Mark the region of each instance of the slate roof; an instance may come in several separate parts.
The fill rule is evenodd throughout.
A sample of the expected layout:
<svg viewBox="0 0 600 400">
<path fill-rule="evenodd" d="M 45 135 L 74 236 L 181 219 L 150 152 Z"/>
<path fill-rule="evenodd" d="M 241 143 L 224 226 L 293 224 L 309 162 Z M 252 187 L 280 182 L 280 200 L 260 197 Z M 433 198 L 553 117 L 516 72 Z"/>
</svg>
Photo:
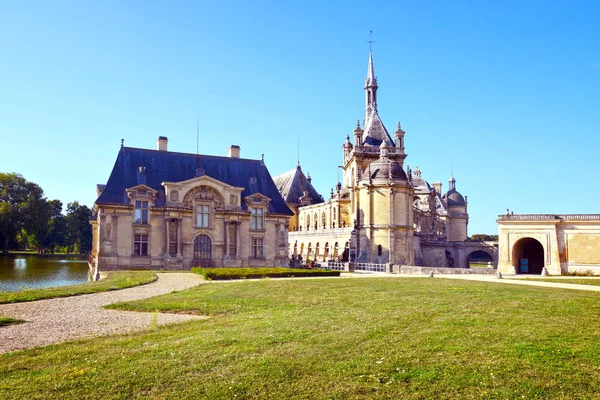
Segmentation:
<svg viewBox="0 0 600 400">
<path fill-rule="evenodd" d="M 191 179 L 195 177 L 197 154 L 122 147 L 119 152 L 113 169 L 103 191 L 95 202 L 99 204 L 129 204 L 126 189 L 140 184 L 144 184 L 158 191 L 156 201 L 156 206 L 165 206 L 165 192 L 161 182 L 179 182 Z M 261 193 L 271 199 L 269 212 L 289 215 L 293 215 L 292 211 L 288 208 L 278 191 L 268 170 L 261 160 L 257 160 L 203 155 L 199 155 L 200 167 L 205 171 L 205 175 L 235 187 L 243 187 L 242 198 L 257 193 Z M 246 204 L 242 201 L 242 208 L 246 210 Z M 256 178 L 256 183 L 251 183 L 251 178 Z"/>
<path fill-rule="evenodd" d="M 281 195 L 286 203 L 300 204 L 300 199 L 303 195 L 304 191 L 308 192 L 308 195 L 313 199 L 312 204 L 323 203 L 323 198 L 316 190 L 308 180 L 302 171 L 299 164 L 295 169 L 283 173 L 273 178 L 275 184 Z"/>
<path fill-rule="evenodd" d="M 364 145 L 371 146 L 380 146 L 384 140 L 388 146 L 392 147 L 394 146 L 394 142 L 388 132 L 380 118 L 378 113 L 376 110 L 369 114 L 368 120 L 365 123 L 363 135 L 363 141 Z"/>
</svg>

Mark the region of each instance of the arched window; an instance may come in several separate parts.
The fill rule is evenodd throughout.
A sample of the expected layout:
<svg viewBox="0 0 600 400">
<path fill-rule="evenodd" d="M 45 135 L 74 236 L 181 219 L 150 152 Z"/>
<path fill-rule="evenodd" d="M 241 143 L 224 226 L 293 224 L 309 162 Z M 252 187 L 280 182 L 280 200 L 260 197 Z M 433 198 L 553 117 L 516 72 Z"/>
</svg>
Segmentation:
<svg viewBox="0 0 600 400">
<path fill-rule="evenodd" d="M 317 213 L 314 213 L 314 227 L 316 231 L 318 228 L 318 217 Z"/>
<path fill-rule="evenodd" d="M 307 261 L 310 258 L 312 250 L 312 245 L 310 242 L 308 245 L 306 259 L 307 257 Z"/>
<path fill-rule="evenodd" d="M 306 218 L 306 230 L 309 230 L 310 228 L 310 215 L 307 215 Z"/>
<path fill-rule="evenodd" d="M 304 243 L 301 243 L 300 250 L 300 256 L 303 256 L 304 247 Z"/>
<path fill-rule="evenodd" d="M 327 258 L 329 254 L 329 243 L 327 242 L 326 241 L 325 245 L 323 257 L 323 261 L 327 261 Z"/>
<path fill-rule="evenodd" d="M 382 256 L 382 245 L 378 245 L 378 256 Z"/>
<path fill-rule="evenodd" d="M 338 261 L 337 260 L 337 258 L 339 254 L 339 246 L 338 242 L 335 242 L 334 247 L 333 256 L 334 260 Z"/>
<path fill-rule="evenodd" d="M 320 243 L 317 243 L 315 249 L 315 259 L 316 261 L 319 256 L 320 244 Z"/>
<path fill-rule="evenodd" d="M 324 229 L 326 226 L 326 214 L 323 210 L 321 218 L 321 225 Z"/>
</svg>

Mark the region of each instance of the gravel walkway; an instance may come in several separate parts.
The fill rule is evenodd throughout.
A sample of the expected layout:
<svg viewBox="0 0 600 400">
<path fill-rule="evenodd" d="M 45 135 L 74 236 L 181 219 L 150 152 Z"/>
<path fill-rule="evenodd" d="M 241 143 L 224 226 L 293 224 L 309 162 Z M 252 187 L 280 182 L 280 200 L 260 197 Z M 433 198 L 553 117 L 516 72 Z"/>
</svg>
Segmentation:
<svg viewBox="0 0 600 400">
<path fill-rule="evenodd" d="M 59 343 L 76 339 L 94 336 L 109 335 L 147 329 L 152 325 L 153 313 L 119 311 L 102 309 L 102 307 L 115 302 L 128 301 L 152 297 L 192 287 L 204 282 L 199 275 L 190 273 L 158 273 L 158 280 L 152 283 L 132 288 L 78 296 L 0 305 L 0 315 L 28 321 L 21 324 L 11 325 L 0 328 L 0 354 L 23 349 Z M 182 322 L 207 317 L 174 314 L 158 313 L 156 324 L 161 325 Z"/>
</svg>

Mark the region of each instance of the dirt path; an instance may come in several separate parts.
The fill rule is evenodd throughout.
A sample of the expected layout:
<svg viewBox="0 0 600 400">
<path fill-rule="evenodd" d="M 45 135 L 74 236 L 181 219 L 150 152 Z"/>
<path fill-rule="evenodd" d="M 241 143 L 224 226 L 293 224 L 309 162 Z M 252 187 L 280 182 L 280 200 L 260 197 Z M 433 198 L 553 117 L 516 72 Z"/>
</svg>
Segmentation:
<svg viewBox="0 0 600 400">
<path fill-rule="evenodd" d="M 155 323 L 161 325 L 187 321 L 206 317 L 174 314 L 133 312 L 103 309 L 102 306 L 117 302 L 143 299 L 189 288 L 204 282 L 199 275 L 190 273 L 158 273 L 158 280 L 149 284 L 127 289 L 70 297 L 0 305 L 0 315 L 17 318 L 28 322 L 20 324 L 0 327 L 0 354 L 22 349 L 54 344 L 86 337 L 108 335 L 148 329 Z"/>
</svg>

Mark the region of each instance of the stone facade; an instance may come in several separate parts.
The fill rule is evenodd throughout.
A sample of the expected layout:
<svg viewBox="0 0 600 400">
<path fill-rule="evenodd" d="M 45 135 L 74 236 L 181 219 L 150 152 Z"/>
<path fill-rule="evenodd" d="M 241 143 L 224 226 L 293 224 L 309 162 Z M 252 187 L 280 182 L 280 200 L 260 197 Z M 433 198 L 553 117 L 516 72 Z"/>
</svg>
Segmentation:
<svg viewBox="0 0 600 400">
<path fill-rule="evenodd" d="M 99 186 L 99 197 L 94 206 L 95 214 L 91 222 L 93 230 L 93 244 L 92 257 L 99 270 L 124 269 L 189 269 L 195 265 L 219 267 L 269 267 L 288 265 L 288 222 L 292 214 L 279 195 L 263 163 L 259 160 L 239 160 L 239 147 L 235 146 L 231 157 L 211 157 L 210 162 L 199 162 L 193 156 L 166 151 L 166 138 L 161 137 L 158 142 L 158 151 L 122 148 L 114 170 L 107 184 Z M 238 181 L 247 185 L 234 185 L 226 182 L 237 169 L 242 169 L 250 175 L 247 180 L 237 176 Z M 147 182 L 130 186 L 129 169 L 133 166 L 137 167 L 136 182 Z M 265 194 L 255 189 L 259 187 L 271 188 Z M 169 165 L 183 169 L 169 173 Z M 190 175 L 191 179 L 171 179 Z M 219 181 L 220 174 L 227 178 Z M 268 181 L 262 185 L 260 180 Z"/>
<path fill-rule="evenodd" d="M 365 87 L 366 103 L 363 125 L 359 120 L 352 134 L 353 142 L 349 134 L 342 146 L 342 180 L 331 189 L 329 200 L 324 200 L 310 184 L 310 177 L 305 178 L 300 167 L 277 176 L 274 179 L 288 206 L 294 213 L 290 227 L 289 257 L 305 261 L 349 261 L 374 264 L 424 265 L 447 267 L 446 249 L 456 255 L 457 262 L 462 265 L 469 257 L 468 250 L 479 251 L 483 248 L 492 258 L 497 254 L 493 249 L 485 246 L 460 247 L 457 243 L 466 242 L 468 235 L 468 220 L 467 201 L 456 189 L 456 180 L 451 176 L 447 193 L 442 193 L 442 183 L 431 184 L 424 180 L 418 167 L 413 171 L 403 164 L 406 157 L 404 137 L 405 133 L 399 123 L 391 138 L 378 113 L 377 95 L 378 85 L 374 72 L 373 59 L 370 53 Z M 443 258 L 432 255 L 441 248 Z"/>
<path fill-rule="evenodd" d="M 600 274 L 600 214 L 559 215 L 549 214 L 529 214 L 515 215 L 500 215 L 497 221 L 499 229 L 499 256 L 498 271 L 507 274 L 535 274 L 548 273 L 552 275 L 559 275 L 569 273 L 587 273 Z"/>
</svg>

